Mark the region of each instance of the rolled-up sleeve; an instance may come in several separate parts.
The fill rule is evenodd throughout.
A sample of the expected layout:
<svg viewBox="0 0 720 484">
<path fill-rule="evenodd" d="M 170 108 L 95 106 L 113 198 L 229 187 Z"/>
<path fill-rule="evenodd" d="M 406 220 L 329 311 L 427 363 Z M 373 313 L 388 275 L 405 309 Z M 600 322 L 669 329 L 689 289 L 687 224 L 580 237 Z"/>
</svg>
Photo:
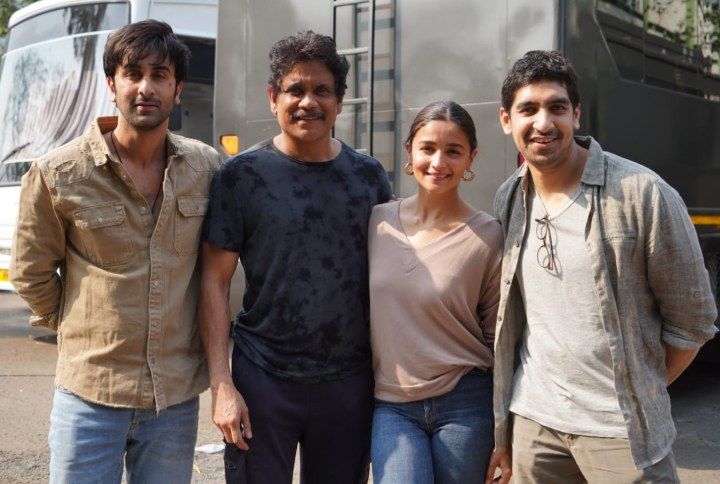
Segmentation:
<svg viewBox="0 0 720 484">
<path fill-rule="evenodd" d="M 50 191 L 42 175 L 38 162 L 35 162 L 22 180 L 18 219 L 13 241 L 10 272 L 11 280 L 17 292 L 28 304 L 33 312 L 30 323 L 35 326 L 45 326 L 54 330 L 58 329 L 58 313 L 62 292 L 62 282 L 57 272 L 64 259 L 65 251 L 65 224 L 58 216 L 53 205 Z"/>
<path fill-rule="evenodd" d="M 686 349 L 697 348 L 712 338 L 717 331 L 714 324 L 717 316 L 717 305 L 711 289 L 708 273 L 705 267 L 696 232 L 688 215 L 686 206 L 676 191 L 662 181 L 658 181 L 653 186 L 646 203 L 647 212 L 652 219 L 646 220 L 650 228 L 649 236 L 646 241 L 647 271 L 650 287 L 658 304 L 662 320 L 662 338 L 665 343 L 672 346 Z"/>
</svg>

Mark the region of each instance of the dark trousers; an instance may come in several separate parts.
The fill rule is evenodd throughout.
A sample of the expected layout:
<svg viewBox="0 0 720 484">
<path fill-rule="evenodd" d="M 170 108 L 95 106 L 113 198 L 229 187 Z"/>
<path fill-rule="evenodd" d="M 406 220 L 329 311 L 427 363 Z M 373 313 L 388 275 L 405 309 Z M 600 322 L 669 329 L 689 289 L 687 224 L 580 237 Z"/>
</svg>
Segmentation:
<svg viewBox="0 0 720 484">
<path fill-rule="evenodd" d="M 370 368 L 349 377 L 329 382 L 306 384 L 278 379 L 256 366 L 235 349 L 232 356 L 233 381 L 248 405 L 253 437 L 248 443 L 250 451 L 242 451 L 234 445 L 227 445 L 224 454 L 226 483 L 271 484 L 291 484 L 297 445 L 300 444 L 301 483 L 306 484 L 337 484 L 367 482 L 373 405 L 373 376 Z"/>
</svg>

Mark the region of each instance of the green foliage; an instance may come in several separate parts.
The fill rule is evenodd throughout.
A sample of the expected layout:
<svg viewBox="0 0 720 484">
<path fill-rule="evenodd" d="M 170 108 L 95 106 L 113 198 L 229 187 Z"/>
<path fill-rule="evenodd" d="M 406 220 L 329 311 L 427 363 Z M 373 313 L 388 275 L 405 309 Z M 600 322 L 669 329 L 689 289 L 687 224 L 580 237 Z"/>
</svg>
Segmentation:
<svg viewBox="0 0 720 484">
<path fill-rule="evenodd" d="M 4 37 L 7 33 L 8 23 L 11 15 L 20 8 L 36 2 L 38 0 L 0 0 L 0 36 Z"/>
</svg>

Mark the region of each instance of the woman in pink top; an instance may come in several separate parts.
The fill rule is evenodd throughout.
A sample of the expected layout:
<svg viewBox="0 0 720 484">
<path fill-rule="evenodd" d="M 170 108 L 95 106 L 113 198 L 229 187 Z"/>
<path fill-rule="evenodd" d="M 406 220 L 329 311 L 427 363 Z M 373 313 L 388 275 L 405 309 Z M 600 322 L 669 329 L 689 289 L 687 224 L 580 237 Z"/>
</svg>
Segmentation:
<svg viewBox="0 0 720 484">
<path fill-rule="evenodd" d="M 498 299 L 502 249 L 502 230 L 497 220 L 463 202 L 458 190 L 461 181 L 471 182 L 475 176 L 470 167 L 477 152 L 475 126 L 468 112 L 455 102 L 435 102 L 422 109 L 415 118 L 405 145 L 408 157 L 404 172 L 417 180 L 418 193 L 412 197 L 376 206 L 371 216 L 368 241 L 371 314 L 371 337 L 375 378 L 375 406 L 372 435 L 372 462 L 374 483 L 484 483 L 488 461 L 493 448 L 492 378 L 494 332 Z"/>
</svg>

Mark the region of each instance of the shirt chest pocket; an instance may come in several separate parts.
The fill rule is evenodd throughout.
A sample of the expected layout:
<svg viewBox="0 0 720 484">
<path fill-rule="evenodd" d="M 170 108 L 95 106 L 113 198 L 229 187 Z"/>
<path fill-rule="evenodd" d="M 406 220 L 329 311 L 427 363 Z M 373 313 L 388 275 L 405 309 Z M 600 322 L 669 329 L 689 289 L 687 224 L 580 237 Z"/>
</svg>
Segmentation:
<svg viewBox="0 0 720 484">
<path fill-rule="evenodd" d="M 123 264 L 130 260 L 133 253 L 133 246 L 125 210 L 123 204 L 119 202 L 80 209 L 73 212 L 74 224 L 78 231 L 81 240 L 84 246 L 87 257 L 95 264 L 102 267 L 110 267 Z"/>
<path fill-rule="evenodd" d="M 629 230 L 625 232 L 615 232 L 607 234 L 603 237 L 603 247 L 608 267 L 613 279 L 619 284 L 629 283 L 638 277 L 635 275 L 644 273 L 644 255 L 642 243 L 638 241 L 637 234 L 633 231 Z"/>
<path fill-rule="evenodd" d="M 177 197 L 177 210 L 175 222 L 175 236 L 174 245 L 176 252 L 180 255 L 187 255 L 197 253 L 199 245 L 202 226 L 204 216 L 207 211 L 209 201 L 209 197 Z"/>
</svg>

